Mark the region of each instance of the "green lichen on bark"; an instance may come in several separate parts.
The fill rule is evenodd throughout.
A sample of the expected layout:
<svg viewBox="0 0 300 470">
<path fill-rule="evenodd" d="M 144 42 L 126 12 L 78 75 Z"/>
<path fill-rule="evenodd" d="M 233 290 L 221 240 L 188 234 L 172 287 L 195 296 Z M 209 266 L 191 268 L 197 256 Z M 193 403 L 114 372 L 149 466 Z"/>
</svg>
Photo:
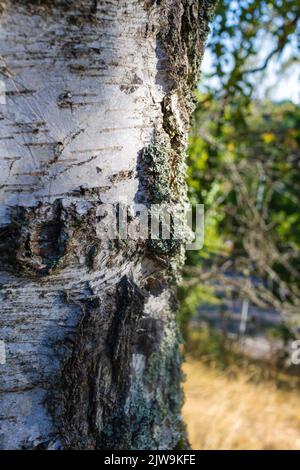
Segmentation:
<svg viewBox="0 0 300 470">
<path fill-rule="evenodd" d="M 161 21 L 157 34 L 158 50 L 163 52 L 163 60 L 167 62 L 168 78 L 168 89 L 161 103 L 162 115 L 162 128 L 155 131 L 153 141 L 142 151 L 142 163 L 141 180 L 147 195 L 147 203 L 152 204 L 160 204 L 164 203 L 183 205 L 187 203 L 186 168 L 186 157 L 187 133 L 192 113 L 195 106 L 194 90 L 198 82 L 205 41 L 209 30 L 209 23 L 213 16 L 216 0 L 201 0 L 197 1 L 177 0 L 165 0 L 158 2 L 146 0 L 145 5 L 146 9 L 158 8 Z M 184 253 L 179 240 L 167 239 L 150 240 L 148 246 L 152 255 L 168 257 L 169 270 L 178 278 L 178 274 L 184 262 Z"/>
<path fill-rule="evenodd" d="M 163 56 L 168 65 L 169 87 L 161 103 L 162 117 L 162 126 L 155 131 L 153 141 L 142 152 L 142 182 L 144 186 L 148 204 L 176 204 L 183 206 L 187 203 L 186 170 L 186 155 L 187 133 L 195 102 L 193 93 L 198 81 L 200 65 L 203 53 L 204 44 L 208 31 L 208 24 L 212 17 L 216 1 L 194 1 L 176 0 L 171 2 L 166 0 L 159 3 L 161 22 L 161 26 L 157 34 L 158 48 L 163 52 Z M 159 386 L 154 394 L 156 398 L 151 402 L 152 416 L 158 415 L 162 423 L 168 414 L 172 417 L 174 438 L 178 442 L 173 448 L 184 448 L 188 446 L 184 427 L 180 419 L 182 400 L 182 392 L 178 385 L 181 381 L 180 373 L 181 359 L 179 348 L 179 338 L 173 336 L 176 330 L 175 321 L 171 320 L 165 331 L 165 336 L 160 350 L 151 354 L 148 358 L 143 380 L 145 384 L 154 387 L 164 379 L 166 385 L 165 389 L 170 391 L 170 395 L 164 397 Z M 170 239 L 150 240 L 148 245 L 149 255 L 164 263 L 161 275 L 167 279 L 170 287 L 178 281 L 185 257 L 182 241 Z M 177 305 L 174 297 L 169 307 L 171 318 L 175 319 Z M 147 2 L 148 9 L 154 2 Z M 146 443 L 151 438 L 146 434 Z M 143 412 L 148 416 L 147 407 Z"/>
<path fill-rule="evenodd" d="M 150 449 L 176 449 L 182 441 L 187 446 L 184 424 L 181 419 L 180 414 L 183 401 L 183 396 L 180 384 L 182 378 L 180 370 L 181 362 L 181 357 L 178 346 L 179 342 L 176 331 L 176 325 L 173 320 L 164 326 L 160 345 L 156 346 L 155 350 L 149 351 L 143 355 L 145 362 L 143 372 L 133 369 L 131 377 L 131 389 L 127 399 L 114 413 L 111 421 L 102 432 L 102 447 L 109 449 L 113 448 L 137 450 Z M 135 349 L 136 355 L 139 350 Z M 170 313 L 172 319 L 174 314 Z"/>
<path fill-rule="evenodd" d="M 172 193 L 170 185 L 170 169 L 168 160 L 169 154 L 166 141 L 161 135 L 153 138 L 153 142 L 146 147 L 145 147 L 142 153 L 142 175 L 145 192 L 147 196 L 147 201 L 153 204 L 170 203 L 171 201 Z"/>
</svg>

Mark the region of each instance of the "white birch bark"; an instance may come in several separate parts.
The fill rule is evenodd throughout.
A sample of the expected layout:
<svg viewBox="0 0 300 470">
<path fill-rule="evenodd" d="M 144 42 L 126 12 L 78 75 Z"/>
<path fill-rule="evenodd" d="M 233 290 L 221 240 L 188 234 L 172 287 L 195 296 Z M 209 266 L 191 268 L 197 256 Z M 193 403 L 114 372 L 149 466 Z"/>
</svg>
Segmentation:
<svg viewBox="0 0 300 470">
<path fill-rule="evenodd" d="M 185 439 L 180 417 L 180 361 L 170 267 L 179 253 L 154 253 L 142 243 L 130 240 L 125 244 L 106 242 L 96 237 L 96 210 L 102 204 L 137 200 L 151 202 L 153 190 L 159 191 L 159 178 L 162 173 L 161 185 L 167 184 L 173 201 L 184 197 L 183 175 L 184 171 L 183 153 L 190 110 L 188 102 L 195 81 L 212 2 L 184 1 L 101 0 L 1 1 L 0 34 L 0 76 L 3 93 L 0 102 L 0 339 L 5 343 L 6 363 L 0 365 L 0 447 L 4 449 L 99 448 L 174 448 Z M 162 168 L 143 162 L 143 150 L 156 148 L 157 135 L 164 145 Z"/>
</svg>

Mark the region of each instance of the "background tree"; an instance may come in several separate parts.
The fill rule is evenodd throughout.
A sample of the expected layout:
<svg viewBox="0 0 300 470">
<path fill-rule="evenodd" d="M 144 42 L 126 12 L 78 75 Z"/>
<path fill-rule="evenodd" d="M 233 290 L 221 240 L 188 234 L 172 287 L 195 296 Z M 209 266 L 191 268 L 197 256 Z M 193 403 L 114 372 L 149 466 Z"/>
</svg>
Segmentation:
<svg viewBox="0 0 300 470">
<path fill-rule="evenodd" d="M 211 73 L 203 82 L 190 140 L 189 161 L 189 190 L 192 203 L 204 203 L 206 207 L 206 233 L 204 249 L 197 253 L 191 252 L 188 257 L 185 287 L 181 293 L 185 323 L 208 293 L 201 283 L 221 282 L 231 296 L 233 292 L 241 298 L 247 298 L 261 308 L 272 307 L 282 314 L 293 334 L 297 334 L 299 326 L 300 279 L 299 274 L 299 248 L 300 244 L 299 217 L 299 106 L 290 102 L 276 103 L 260 96 L 265 77 L 272 62 L 276 61 L 279 69 L 279 78 L 300 59 L 297 44 L 299 29 L 299 6 L 297 1 L 280 2 L 249 1 L 240 2 L 230 1 L 219 2 L 208 47 L 211 57 Z"/>
</svg>

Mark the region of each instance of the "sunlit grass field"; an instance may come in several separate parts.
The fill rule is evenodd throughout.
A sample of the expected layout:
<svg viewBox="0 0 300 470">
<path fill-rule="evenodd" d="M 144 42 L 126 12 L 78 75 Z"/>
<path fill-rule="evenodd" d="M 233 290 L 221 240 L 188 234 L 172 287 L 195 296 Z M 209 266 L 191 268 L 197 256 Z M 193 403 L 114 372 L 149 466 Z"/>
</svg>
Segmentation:
<svg viewBox="0 0 300 470">
<path fill-rule="evenodd" d="M 251 383 L 246 372 L 241 372 L 233 378 L 217 369 L 204 365 L 201 361 L 188 358 L 183 368 L 186 375 L 186 381 L 184 385 L 186 400 L 183 411 L 184 418 L 188 429 L 189 439 L 193 449 L 219 450 L 226 449 L 238 450 L 247 449 L 253 450 L 284 449 L 300 449 L 300 400 L 299 391 L 295 390 L 290 391 L 278 390 L 272 382 L 264 381 L 257 384 Z"/>
</svg>

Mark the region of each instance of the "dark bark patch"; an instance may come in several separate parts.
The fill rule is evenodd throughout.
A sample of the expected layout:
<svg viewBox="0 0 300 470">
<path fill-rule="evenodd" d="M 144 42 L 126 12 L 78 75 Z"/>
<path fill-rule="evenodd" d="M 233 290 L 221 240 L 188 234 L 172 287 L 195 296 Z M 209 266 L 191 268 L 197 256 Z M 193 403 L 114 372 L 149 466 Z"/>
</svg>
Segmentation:
<svg viewBox="0 0 300 470">
<path fill-rule="evenodd" d="M 48 273 L 57 263 L 64 254 L 68 236 L 65 230 L 65 226 L 61 216 L 62 212 L 61 200 L 57 200 L 53 205 L 40 206 L 33 208 L 28 208 L 17 206 L 10 208 L 10 218 L 11 222 L 0 229 L 0 266 L 14 272 L 44 275 Z"/>
<path fill-rule="evenodd" d="M 148 357 L 154 352 L 158 352 L 160 348 L 164 330 L 164 324 L 163 320 L 149 317 L 145 317 L 140 320 L 136 334 L 135 345 L 135 349 L 137 353 L 142 354 L 146 357 Z"/>
<path fill-rule="evenodd" d="M 112 428 L 112 434 L 119 435 L 113 427 L 121 425 L 114 420 L 115 410 L 123 410 L 129 383 L 133 341 L 138 321 L 142 314 L 144 306 L 144 293 L 125 275 L 117 285 L 104 293 L 102 298 L 95 297 L 88 300 L 77 298 L 72 300 L 77 304 L 81 305 L 82 313 L 82 318 L 78 328 L 71 355 L 64 363 L 62 371 L 62 382 L 63 404 L 61 431 L 66 448 L 83 449 L 102 448 L 106 447 L 107 435 Z"/>
<path fill-rule="evenodd" d="M 116 310 L 108 334 L 108 342 L 113 369 L 113 378 L 119 389 L 124 389 L 128 381 L 128 375 L 130 370 L 131 352 L 134 336 L 136 331 L 137 323 L 143 311 L 145 293 L 144 295 L 137 285 L 129 281 L 125 275 L 118 284 L 116 294 Z"/>
<path fill-rule="evenodd" d="M 143 84 L 143 81 L 135 72 L 131 78 L 130 76 L 125 78 L 125 83 L 124 83 L 120 86 L 120 90 L 126 93 L 126 94 L 130 94 L 133 93 L 138 90 L 141 85 Z"/>
<path fill-rule="evenodd" d="M 117 183 L 127 179 L 133 178 L 132 177 L 134 173 L 133 170 L 125 171 L 126 170 L 122 171 L 121 171 L 110 176 L 109 179 L 111 183 Z"/>
</svg>

